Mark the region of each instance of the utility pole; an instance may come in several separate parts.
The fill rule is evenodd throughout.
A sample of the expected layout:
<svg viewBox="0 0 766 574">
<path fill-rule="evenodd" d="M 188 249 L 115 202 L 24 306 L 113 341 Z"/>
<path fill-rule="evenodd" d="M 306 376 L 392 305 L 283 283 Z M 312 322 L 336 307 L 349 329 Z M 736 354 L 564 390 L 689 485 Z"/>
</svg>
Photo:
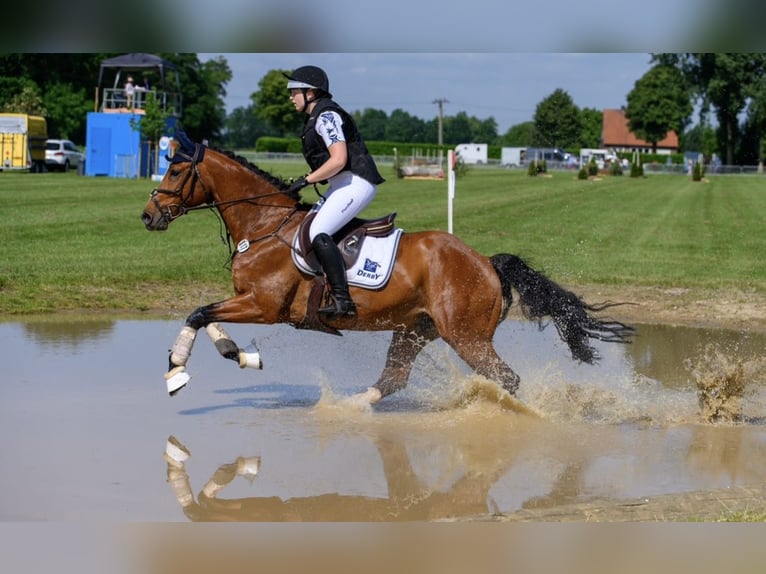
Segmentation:
<svg viewBox="0 0 766 574">
<path fill-rule="evenodd" d="M 438 98 L 431 102 L 438 105 L 438 145 L 441 146 L 443 145 L 443 104 L 450 102 L 445 98 Z"/>
</svg>

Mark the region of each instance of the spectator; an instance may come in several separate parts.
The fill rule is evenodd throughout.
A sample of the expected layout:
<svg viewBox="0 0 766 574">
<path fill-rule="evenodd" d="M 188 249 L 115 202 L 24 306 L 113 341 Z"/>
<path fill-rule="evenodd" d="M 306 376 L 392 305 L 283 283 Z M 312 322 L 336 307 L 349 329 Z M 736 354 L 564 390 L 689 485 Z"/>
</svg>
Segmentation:
<svg viewBox="0 0 766 574">
<path fill-rule="evenodd" d="M 129 75 L 125 84 L 124 89 L 126 101 L 126 105 L 128 109 L 132 109 L 134 105 L 135 87 L 133 78 Z"/>
</svg>

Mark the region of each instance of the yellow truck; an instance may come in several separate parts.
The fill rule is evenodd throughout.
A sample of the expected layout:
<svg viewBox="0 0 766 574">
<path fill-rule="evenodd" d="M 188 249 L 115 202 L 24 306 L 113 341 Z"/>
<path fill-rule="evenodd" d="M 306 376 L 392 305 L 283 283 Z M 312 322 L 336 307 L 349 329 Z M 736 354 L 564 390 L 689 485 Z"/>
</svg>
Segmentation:
<svg viewBox="0 0 766 574">
<path fill-rule="evenodd" d="M 0 113 L 0 170 L 27 170 L 38 173 L 45 171 L 45 145 L 47 138 L 47 123 L 44 117 L 17 113 Z"/>
</svg>

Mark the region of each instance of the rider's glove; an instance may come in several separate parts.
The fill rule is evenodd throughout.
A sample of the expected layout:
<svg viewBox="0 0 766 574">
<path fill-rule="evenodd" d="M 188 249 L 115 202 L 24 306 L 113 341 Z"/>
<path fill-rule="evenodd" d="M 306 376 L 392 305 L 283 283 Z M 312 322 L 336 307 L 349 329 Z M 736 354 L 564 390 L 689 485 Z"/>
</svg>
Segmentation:
<svg viewBox="0 0 766 574">
<path fill-rule="evenodd" d="M 306 176 L 301 176 L 296 180 L 291 183 L 287 191 L 292 194 L 298 192 L 302 189 L 311 184 L 306 180 Z"/>
</svg>

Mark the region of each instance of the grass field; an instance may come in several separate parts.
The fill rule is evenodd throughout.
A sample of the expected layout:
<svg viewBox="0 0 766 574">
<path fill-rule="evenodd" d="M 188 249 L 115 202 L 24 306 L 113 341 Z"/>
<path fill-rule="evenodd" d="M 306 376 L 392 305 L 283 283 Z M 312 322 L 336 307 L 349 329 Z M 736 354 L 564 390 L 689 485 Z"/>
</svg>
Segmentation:
<svg viewBox="0 0 766 574">
<path fill-rule="evenodd" d="M 503 252 L 519 254 L 558 283 L 574 288 L 578 285 L 633 285 L 766 291 L 766 268 L 762 259 L 766 246 L 763 223 L 766 212 L 766 179 L 759 176 L 724 176 L 697 183 L 679 175 L 653 175 L 644 179 L 605 177 L 596 181 L 579 181 L 573 172 L 553 172 L 550 177 L 529 178 L 523 170 L 473 169 L 457 180 L 453 232 L 485 255 Z M 73 174 L 0 173 L 0 178 L 0 236 L 4 250 L 0 266 L 0 314 L 11 315 L 76 309 L 137 311 L 153 308 L 155 299 L 178 296 L 178 308 L 188 310 L 230 292 L 230 276 L 225 266 L 229 255 L 217 217 L 210 211 L 195 212 L 174 222 L 166 233 L 147 233 L 139 219 L 153 181 L 84 177 Z M 447 228 L 447 182 L 397 179 L 390 167 L 382 168 L 386 181 L 363 217 L 397 211 L 399 225 L 406 231 Z M 296 176 L 306 172 L 304 163 L 262 163 L 261 167 L 281 176 Z M 310 187 L 303 195 L 308 202 L 317 199 Z"/>
</svg>

